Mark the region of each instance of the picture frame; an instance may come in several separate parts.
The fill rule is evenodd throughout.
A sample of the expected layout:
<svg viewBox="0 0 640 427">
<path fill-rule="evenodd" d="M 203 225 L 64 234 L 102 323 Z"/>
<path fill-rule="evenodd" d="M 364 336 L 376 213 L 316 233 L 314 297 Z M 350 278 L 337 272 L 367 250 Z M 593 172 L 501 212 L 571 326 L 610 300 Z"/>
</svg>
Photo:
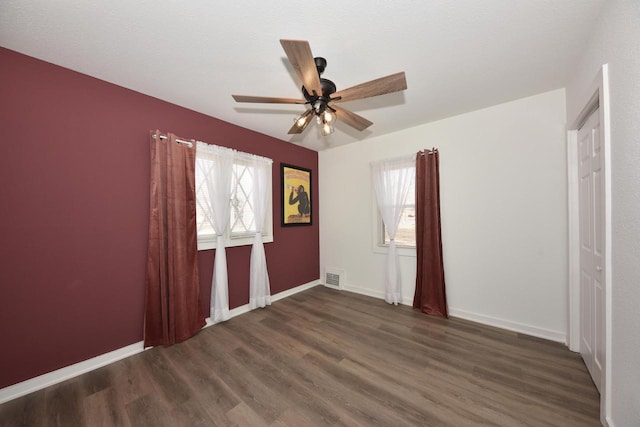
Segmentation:
<svg viewBox="0 0 640 427">
<path fill-rule="evenodd" d="M 309 169 L 284 163 L 281 163 L 281 188 L 282 226 L 299 226 L 312 225 L 312 207 L 311 203 L 312 199 L 312 171 Z"/>
</svg>

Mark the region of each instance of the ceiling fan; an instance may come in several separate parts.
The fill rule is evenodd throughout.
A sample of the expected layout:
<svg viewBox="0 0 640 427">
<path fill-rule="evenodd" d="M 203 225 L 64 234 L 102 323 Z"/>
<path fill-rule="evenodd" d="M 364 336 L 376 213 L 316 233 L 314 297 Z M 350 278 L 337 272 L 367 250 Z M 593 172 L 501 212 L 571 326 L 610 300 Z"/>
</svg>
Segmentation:
<svg viewBox="0 0 640 427">
<path fill-rule="evenodd" d="M 313 57 L 308 41 L 280 39 L 280 43 L 302 84 L 302 91 L 303 99 L 295 98 L 281 98 L 239 95 L 232 95 L 236 102 L 263 103 L 294 104 L 308 105 L 307 110 L 296 118 L 295 122 L 288 134 L 299 134 L 304 131 L 314 115 L 321 126 L 321 132 L 324 137 L 333 132 L 333 122 L 337 119 L 358 130 L 362 131 L 374 123 L 363 117 L 337 105 L 339 103 L 372 97 L 400 91 L 407 89 L 405 73 L 401 72 L 369 81 L 337 92 L 336 85 L 330 80 L 320 77 L 326 68 L 327 62 L 323 57 Z"/>
</svg>

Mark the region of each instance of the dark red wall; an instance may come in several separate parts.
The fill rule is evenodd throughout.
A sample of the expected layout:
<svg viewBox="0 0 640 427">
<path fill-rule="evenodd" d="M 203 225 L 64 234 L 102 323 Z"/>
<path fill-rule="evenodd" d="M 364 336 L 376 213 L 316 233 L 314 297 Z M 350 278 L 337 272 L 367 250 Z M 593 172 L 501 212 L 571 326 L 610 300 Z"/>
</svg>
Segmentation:
<svg viewBox="0 0 640 427">
<path fill-rule="evenodd" d="M 274 243 L 265 244 L 272 294 L 319 279 L 319 266 L 317 153 L 118 86 L 4 49 L 0 48 L 0 348 L 0 388 L 140 341 L 142 337 L 145 269 L 148 231 L 149 177 L 148 131 L 154 129 L 273 158 Z M 280 185 L 279 171 L 281 161 L 312 169 L 315 190 L 312 194 L 314 222 L 312 226 L 282 228 L 280 224 Z M 250 246 L 227 249 L 231 309 L 248 303 Z M 208 315 L 214 250 L 199 252 L 203 308 Z"/>
</svg>

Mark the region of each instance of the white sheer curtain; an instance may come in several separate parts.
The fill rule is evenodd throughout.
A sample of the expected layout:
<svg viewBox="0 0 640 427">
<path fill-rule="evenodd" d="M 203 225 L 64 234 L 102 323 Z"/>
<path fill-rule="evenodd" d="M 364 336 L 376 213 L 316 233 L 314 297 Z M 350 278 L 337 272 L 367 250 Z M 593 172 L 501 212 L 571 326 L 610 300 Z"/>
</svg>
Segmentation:
<svg viewBox="0 0 640 427">
<path fill-rule="evenodd" d="M 415 180 L 415 160 L 413 154 L 405 157 L 375 162 L 371 162 L 372 182 L 377 201 L 377 205 L 381 214 L 385 228 L 389 235 L 390 243 L 387 258 L 384 283 L 385 291 L 385 301 L 396 305 L 401 302 L 401 278 L 398 255 L 395 240 L 395 236 L 400 220 L 403 208 L 406 201 L 409 189 Z"/>
<path fill-rule="evenodd" d="M 232 191 L 233 166 L 235 150 L 207 144 L 199 141 L 196 148 L 196 169 L 198 173 L 197 178 L 202 179 L 207 189 L 208 196 L 206 201 L 209 205 L 207 210 L 209 215 L 208 219 L 212 224 L 217 236 L 210 305 L 211 312 L 210 317 L 214 323 L 229 319 L 228 279 L 224 232 L 228 225 L 230 214 Z"/>
<path fill-rule="evenodd" d="M 267 158 L 251 155 L 247 159 L 253 172 L 252 177 L 252 200 L 255 225 L 255 235 L 251 253 L 250 264 L 250 309 L 261 308 L 271 304 L 270 295 L 270 285 L 262 236 L 265 220 L 266 212 L 269 205 L 269 187 L 271 184 L 271 168 L 272 160 Z"/>
</svg>

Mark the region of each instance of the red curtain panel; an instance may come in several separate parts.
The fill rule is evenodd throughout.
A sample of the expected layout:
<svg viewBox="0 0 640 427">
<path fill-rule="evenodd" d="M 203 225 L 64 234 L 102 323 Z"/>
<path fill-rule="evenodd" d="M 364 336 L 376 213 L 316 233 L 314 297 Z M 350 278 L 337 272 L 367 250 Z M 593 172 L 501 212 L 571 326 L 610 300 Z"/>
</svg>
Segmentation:
<svg viewBox="0 0 640 427">
<path fill-rule="evenodd" d="M 199 303 L 199 282 L 197 258 L 196 202 L 195 183 L 195 141 L 190 145 L 176 142 L 177 137 L 171 133 L 162 138 L 159 130 L 150 133 L 150 156 L 151 160 L 149 245 L 148 249 L 144 330 L 144 346 L 167 345 L 186 340 L 200 330 L 206 322 Z"/>
<path fill-rule="evenodd" d="M 416 153 L 416 247 L 417 265 L 416 284 L 413 307 L 427 314 L 444 317 L 448 317 L 448 311 L 446 298 L 441 233 L 439 181 L 439 153 L 437 148 Z"/>
</svg>

